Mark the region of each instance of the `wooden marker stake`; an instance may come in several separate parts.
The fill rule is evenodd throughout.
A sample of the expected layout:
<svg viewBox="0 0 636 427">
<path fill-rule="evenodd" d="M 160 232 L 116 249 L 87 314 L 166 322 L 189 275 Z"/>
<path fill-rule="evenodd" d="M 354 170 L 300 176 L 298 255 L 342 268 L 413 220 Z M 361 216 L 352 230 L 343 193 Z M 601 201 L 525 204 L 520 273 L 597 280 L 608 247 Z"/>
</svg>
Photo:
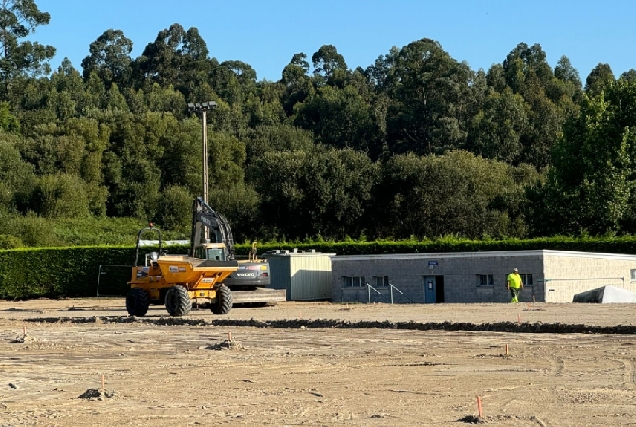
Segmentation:
<svg viewBox="0 0 636 427">
<path fill-rule="evenodd" d="M 27 327 L 25 326 L 23 326 L 23 333 L 25 337 L 27 334 Z"/>
<path fill-rule="evenodd" d="M 505 355 L 508 356 L 509 354 L 509 346 L 507 343 L 505 346 Z"/>
<path fill-rule="evenodd" d="M 232 333 L 230 332 L 228 332 L 228 341 L 231 342 L 232 342 Z"/>
<path fill-rule="evenodd" d="M 479 396 L 477 396 L 477 403 L 478 411 L 478 415 L 480 419 L 483 418 L 483 413 L 481 397 Z"/>
</svg>

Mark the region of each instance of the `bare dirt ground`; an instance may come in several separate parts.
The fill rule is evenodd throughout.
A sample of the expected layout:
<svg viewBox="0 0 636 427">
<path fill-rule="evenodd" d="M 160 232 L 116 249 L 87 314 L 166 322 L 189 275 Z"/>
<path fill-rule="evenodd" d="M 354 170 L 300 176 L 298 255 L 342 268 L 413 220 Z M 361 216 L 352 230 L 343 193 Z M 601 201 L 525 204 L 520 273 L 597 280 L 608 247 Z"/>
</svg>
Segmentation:
<svg viewBox="0 0 636 427">
<path fill-rule="evenodd" d="M 152 307 L 145 319 L 127 318 L 123 299 L 87 299 L 54 301 L 0 302 L 0 426 L 185 426 L 189 425 L 312 426 L 461 426 L 477 420 L 476 395 L 482 397 L 484 416 L 480 422 L 495 426 L 636 426 L 636 335 L 427 330 L 395 328 L 395 322 L 489 324 L 564 324 L 582 324 L 596 326 L 636 325 L 636 306 L 624 304 L 607 305 L 533 304 L 348 305 L 321 303 L 284 303 L 272 308 L 234 309 L 226 316 L 216 316 L 206 310 L 195 311 L 184 320 L 170 321 L 162 307 Z M 343 320 L 350 327 L 321 327 L 317 319 Z M 253 319 L 257 327 L 236 326 Z M 232 345 L 227 345 L 228 332 L 232 332 Z M 101 375 L 106 383 L 102 394 Z"/>
</svg>

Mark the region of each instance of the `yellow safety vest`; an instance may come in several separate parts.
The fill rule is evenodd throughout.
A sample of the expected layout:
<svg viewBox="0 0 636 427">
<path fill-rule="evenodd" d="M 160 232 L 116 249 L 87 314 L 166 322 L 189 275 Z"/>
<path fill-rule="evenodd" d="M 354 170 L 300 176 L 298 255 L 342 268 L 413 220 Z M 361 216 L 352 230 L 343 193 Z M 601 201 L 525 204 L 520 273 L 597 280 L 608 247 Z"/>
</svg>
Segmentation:
<svg viewBox="0 0 636 427">
<path fill-rule="evenodd" d="M 520 275 L 518 274 L 513 273 L 509 274 L 507 279 L 509 287 L 514 288 L 520 288 L 521 286 L 522 280 Z"/>
</svg>

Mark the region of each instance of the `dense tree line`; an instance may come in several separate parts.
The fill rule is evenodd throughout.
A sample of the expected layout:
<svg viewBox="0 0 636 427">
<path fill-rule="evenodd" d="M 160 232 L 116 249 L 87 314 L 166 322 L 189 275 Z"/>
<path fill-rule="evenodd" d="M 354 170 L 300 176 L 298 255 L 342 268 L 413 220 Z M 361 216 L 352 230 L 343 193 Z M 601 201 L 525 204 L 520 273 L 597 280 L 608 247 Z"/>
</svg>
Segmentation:
<svg viewBox="0 0 636 427">
<path fill-rule="evenodd" d="M 201 120 L 186 109 L 189 102 L 215 100 L 219 107 L 209 115 L 210 204 L 229 218 L 239 240 L 317 237 L 394 238 L 457 235 L 471 238 L 563 234 L 634 233 L 635 225 L 636 143 L 632 128 L 636 123 L 636 70 L 616 78 L 608 64 L 598 64 L 583 82 L 565 55 L 551 68 L 540 45 L 517 44 L 503 60 L 486 70 L 475 70 L 451 57 L 437 41 L 425 38 L 391 50 L 366 68 L 351 69 L 334 45 L 321 46 L 314 54 L 294 53 L 277 81 L 259 80 L 251 65 L 238 60 L 220 62 L 212 56 L 198 30 L 175 24 L 161 31 L 137 59 L 131 56 L 133 42 L 120 30 L 108 29 L 91 44 L 79 70 L 65 59 L 55 71 L 48 64 L 56 48 L 25 40 L 38 27 L 51 19 L 30 0 L 8 0 L 0 4 L 0 215 L 52 218 L 129 217 L 155 221 L 167 229 L 186 230 L 192 197 L 201 193 Z"/>
</svg>

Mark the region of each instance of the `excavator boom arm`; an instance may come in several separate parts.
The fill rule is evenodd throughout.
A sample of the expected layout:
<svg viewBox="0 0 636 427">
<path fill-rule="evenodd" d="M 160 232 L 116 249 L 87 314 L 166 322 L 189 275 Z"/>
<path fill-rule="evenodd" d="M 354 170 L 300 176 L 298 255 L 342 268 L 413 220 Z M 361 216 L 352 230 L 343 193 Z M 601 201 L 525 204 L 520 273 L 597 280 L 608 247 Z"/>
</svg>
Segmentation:
<svg viewBox="0 0 636 427">
<path fill-rule="evenodd" d="M 234 241 L 230 226 L 227 220 L 213 209 L 201 198 L 197 197 L 193 203 L 193 210 L 191 243 L 189 256 L 194 256 L 194 248 L 198 245 L 206 243 L 223 243 L 227 249 L 227 260 L 235 260 L 234 247 Z"/>
</svg>

